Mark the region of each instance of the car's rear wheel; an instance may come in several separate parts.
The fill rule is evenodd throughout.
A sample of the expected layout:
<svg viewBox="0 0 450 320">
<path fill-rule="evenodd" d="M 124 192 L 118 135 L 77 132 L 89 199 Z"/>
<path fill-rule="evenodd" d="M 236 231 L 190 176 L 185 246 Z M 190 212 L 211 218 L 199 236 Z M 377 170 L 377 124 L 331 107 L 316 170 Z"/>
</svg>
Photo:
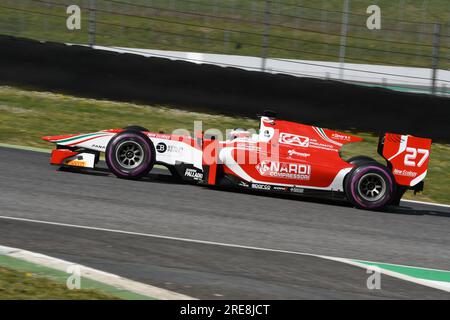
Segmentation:
<svg viewBox="0 0 450 320">
<path fill-rule="evenodd" d="M 345 181 L 345 190 L 347 198 L 352 204 L 358 208 L 372 210 L 381 210 L 392 202 L 395 194 L 395 183 L 392 174 L 387 167 L 377 163 L 370 162 L 366 162 L 358 165 L 350 172 Z"/>
<path fill-rule="evenodd" d="M 347 160 L 347 162 L 351 164 L 358 165 L 362 163 L 369 162 L 376 163 L 378 162 L 374 159 L 370 157 L 366 156 L 356 156 Z"/>
<path fill-rule="evenodd" d="M 117 177 L 127 179 L 138 179 L 148 174 L 148 172 L 152 169 L 155 162 L 155 149 L 150 139 L 144 134 L 140 132 L 131 130 L 132 131 L 124 131 L 118 134 L 111 139 L 106 149 L 105 156 L 108 167 Z"/>
</svg>

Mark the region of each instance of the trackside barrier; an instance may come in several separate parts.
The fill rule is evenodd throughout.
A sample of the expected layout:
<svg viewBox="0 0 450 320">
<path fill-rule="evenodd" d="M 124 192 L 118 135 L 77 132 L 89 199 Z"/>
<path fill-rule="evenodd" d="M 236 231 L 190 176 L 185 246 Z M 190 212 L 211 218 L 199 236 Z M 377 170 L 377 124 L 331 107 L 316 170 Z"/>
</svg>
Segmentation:
<svg viewBox="0 0 450 320">
<path fill-rule="evenodd" d="M 190 110 L 202 110 L 229 115 L 253 117 L 265 109 L 275 109 L 283 119 L 337 129 L 352 129 L 375 132 L 403 132 L 450 143 L 450 131 L 447 126 L 450 115 L 450 98 L 399 92 L 378 88 L 371 88 L 338 82 L 251 71 L 158 58 L 149 58 L 131 54 L 102 51 L 80 46 L 70 46 L 57 43 L 41 42 L 4 36 L 0 36 L 0 83 L 25 86 L 45 90 L 59 91 L 87 97 L 173 106 Z"/>
</svg>

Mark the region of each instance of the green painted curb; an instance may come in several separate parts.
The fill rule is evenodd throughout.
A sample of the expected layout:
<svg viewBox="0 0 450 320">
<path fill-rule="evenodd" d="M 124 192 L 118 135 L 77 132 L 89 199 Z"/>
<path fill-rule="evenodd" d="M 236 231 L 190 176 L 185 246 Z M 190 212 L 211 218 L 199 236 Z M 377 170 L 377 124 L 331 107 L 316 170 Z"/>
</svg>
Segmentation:
<svg viewBox="0 0 450 320">
<path fill-rule="evenodd" d="M 19 259 L 4 255 L 0 255 L 0 266 L 2 266 L 19 271 L 28 272 L 47 278 L 56 282 L 65 284 L 69 275 L 64 272 Z M 81 277 L 81 285 L 82 289 L 94 289 L 122 299 L 131 300 L 155 300 L 154 298 L 146 296 L 126 290 L 122 289 L 100 282 L 85 277 Z"/>
<path fill-rule="evenodd" d="M 379 268 L 399 273 L 408 276 L 424 280 L 438 281 L 442 282 L 446 282 L 450 283 L 450 271 L 422 268 L 406 266 L 391 264 L 372 262 L 363 261 L 359 260 L 352 260 L 352 261 L 371 266 L 379 267 Z"/>
</svg>

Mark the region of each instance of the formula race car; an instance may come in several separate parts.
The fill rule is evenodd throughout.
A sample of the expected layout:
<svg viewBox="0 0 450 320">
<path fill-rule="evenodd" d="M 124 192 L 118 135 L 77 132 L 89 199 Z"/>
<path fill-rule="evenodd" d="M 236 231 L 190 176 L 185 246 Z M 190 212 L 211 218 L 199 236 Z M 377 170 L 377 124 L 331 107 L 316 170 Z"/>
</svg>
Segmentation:
<svg viewBox="0 0 450 320">
<path fill-rule="evenodd" d="M 385 133 L 380 136 L 378 152 L 386 161 L 386 166 L 367 156 L 358 156 L 345 161 L 340 157 L 339 150 L 344 144 L 361 141 L 359 137 L 313 126 L 276 119 L 275 113 L 266 111 L 260 118 L 259 132 L 255 133 L 242 129 L 234 129 L 224 142 L 207 132 L 194 132 L 194 135 L 154 133 L 142 127 L 133 126 L 122 129 L 104 130 L 92 133 L 42 137 L 57 145 L 51 156 L 51 164 L 66 167 L 95 168 L 100 158 L 100 153 L 104 151 L 107 166 L 117 177 L 127 179 L 139 179 L 148 174 L 155 164 L 166 166 L 174 176 L 186 181 L 213 186 L 228 186 L 273 192 L 289 193 L 346 200 L 358 208 L 374 210 L 380 210 L 389 205 L 398 205 L 406 190 L 422 191 L 428 165 L 432 140 L 408 135 Z"/>
</svg>

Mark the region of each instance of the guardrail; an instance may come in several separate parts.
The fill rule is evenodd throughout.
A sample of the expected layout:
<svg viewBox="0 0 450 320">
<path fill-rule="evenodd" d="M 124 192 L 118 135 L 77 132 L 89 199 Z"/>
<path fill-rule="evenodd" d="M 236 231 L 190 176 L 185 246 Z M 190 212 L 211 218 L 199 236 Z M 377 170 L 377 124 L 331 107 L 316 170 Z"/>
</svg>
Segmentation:
<svg viewBox="0 0 450 320">
<path fill-rule="evenodd" d="M 355 84 L 380 87 L 398 91 L 421 93 L 433 93 L 433 84 L 436 88 L 436 94 L 444 96 L 450 96 L 450 71 L 440 69 L 435 72 L 438 76 L 435 83 L 430 77 L 433 73 L 433 69 L 427 68 L 402 67 L 394 66 L 362 64 L 353 64 L 347 63 L 343 65 L 335 62 L 306 60 L 266 58 L 264 72 L 275 73 L 281 73 L 295 76 L 342 81 Z M 196 63 L 204 63 L 227 67 L 235 67 L 251 71 L 260 71 L 261 57 L 215 54 L 195 52 L 159 50 L 136 48 L 95 46 L 91 48 L 103 50 L 141 55 L 147 57 L 159 57 Z"/>
<path fill-rule="evenodd" d="M 417 81 L 428 81 L 428 88 L 418 88 L 423 92 L 439 94 L 447 91 L 450 81 L 439 70 L 448 70 L 450 66 L 450 25 L 446 0 L 426 1 L 389 0 L 389 5 L 377 2 L 381 11 L 379 29 L 369 29 L 368 24 L 371 14 L 367 12 L 370 2 L 345 0 L 232 0 L 228 1 L 208 0 L 79 0 L 75 2 L 71 0 L 3 0 L 0 4 L 0 29 L 3 34 L 56 42 L 106 46 L 144 48 L 155 50 L 174 50 L 240 56 L 259 57 L 256 69 L 281 73 L 293 70 L 298 74 L 312 74 L 308 71 L 312 66 L 308 61 L 324 61 L 333 63 L 324 74 L 316 74 L 322 78 L 337 78 L 344 82 L 347 74 L 354 73 L 354 64 L 361 64 L 409 67 L 433 70 L 428 73 L 403 75 L 405 82 L 395 84 L 399 90 L 410 90 Z M 390 78 L 393 71 L 379 68 L 367 70 L 367 77 L 360 75 L 352 80 L 371 84 L 370 77 Z M 71 12 L 66 10 L 73 5 L 77 5 L 80 11 L 80 29 L 68 30 L 66 24 Z"/>
</svg>

